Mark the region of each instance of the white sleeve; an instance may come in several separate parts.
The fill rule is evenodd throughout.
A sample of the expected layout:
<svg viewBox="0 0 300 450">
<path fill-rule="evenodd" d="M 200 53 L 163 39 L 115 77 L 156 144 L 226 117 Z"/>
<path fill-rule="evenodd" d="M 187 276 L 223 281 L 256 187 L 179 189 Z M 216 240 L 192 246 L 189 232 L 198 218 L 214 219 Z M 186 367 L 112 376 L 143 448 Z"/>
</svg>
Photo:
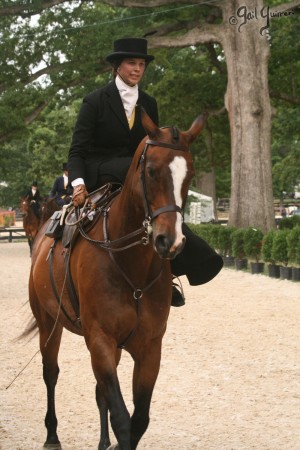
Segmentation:
<svg viewBox="0 0 300 450">
<path fill-rule="evenodd" d="M 75 187 L 81 184 L 85 184 L 83 179 L 82 178 L 78 178 L 74 180 L 71 182 L 72 187 Z"/>
</svg>

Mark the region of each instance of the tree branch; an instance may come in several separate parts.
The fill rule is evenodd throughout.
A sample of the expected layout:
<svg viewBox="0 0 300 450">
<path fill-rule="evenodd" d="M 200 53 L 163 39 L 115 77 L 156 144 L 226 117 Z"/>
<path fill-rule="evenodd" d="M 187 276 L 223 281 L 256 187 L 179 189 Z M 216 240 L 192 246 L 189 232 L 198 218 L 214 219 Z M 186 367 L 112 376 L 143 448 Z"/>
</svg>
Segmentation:
<svg viewBox="0 0 300 450">
<path fill-rule="evenodd" d="M 281 12 L 287 11 L 287 12 L 297 8 L 300 4 L 300 0 L 292 0 L 292 1 L 287 3 L 281 4 L 275 7 L 270 8 L 270 12 L 272 13 Z M 272 19 L 274 17 L 269 17 Z M 273 16 L 275 17 L 277 16 Z"/>
<path fill-rule="evenodd" d="M 158 37 L 154 36 L 149 38 L 149 48 L 169 48 L 176 47 L 181 48 L 185 47 L 199 44 L 203 44 L 211 42 L 218 42 L 222 43 L 224 36 L 224 26 L 221 24 L 215 25 L 201 24 L 196 26 L 183 35 L 177 36 L 171 36 L 161 37 L 161 35 Z"/>
<path fill-rule="evenodd" d="M 282 100 L 294 105 L 300 105 L 300 98 L 295 97 L 278 92 L 274 91 L 270 91 L 270 97 Z"/>
<path fill-rule="evenodd" d="M 205 46 L 207 49 L 209 53 L 212 64 L 218 69 L 220 73 L 225 74 L 227 73 L 226 67 L 219 61 L 217 54 L 214 47 L 213 43 L 206 43 Z"/>
</svg>

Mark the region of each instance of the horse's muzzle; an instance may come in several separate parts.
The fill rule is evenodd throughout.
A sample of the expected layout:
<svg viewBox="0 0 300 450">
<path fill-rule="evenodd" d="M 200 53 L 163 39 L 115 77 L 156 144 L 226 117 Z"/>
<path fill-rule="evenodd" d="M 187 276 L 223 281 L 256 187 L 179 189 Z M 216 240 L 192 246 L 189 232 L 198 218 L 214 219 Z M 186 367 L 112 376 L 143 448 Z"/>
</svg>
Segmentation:
<svg viewBox="0 0 300 450">
<path fill-rule="evenodd" d="M 178 244 L 175 247 L 174 243 L 175 242 L 168 237 L 168 236 L 161 234 L 155 238 L 154 245 L 156 251 L 161 258 L 166 259 L 173 259 L 183 250 L 185 243 L 186 239 L 184 235 L 182 241 Z"/>
</svg>

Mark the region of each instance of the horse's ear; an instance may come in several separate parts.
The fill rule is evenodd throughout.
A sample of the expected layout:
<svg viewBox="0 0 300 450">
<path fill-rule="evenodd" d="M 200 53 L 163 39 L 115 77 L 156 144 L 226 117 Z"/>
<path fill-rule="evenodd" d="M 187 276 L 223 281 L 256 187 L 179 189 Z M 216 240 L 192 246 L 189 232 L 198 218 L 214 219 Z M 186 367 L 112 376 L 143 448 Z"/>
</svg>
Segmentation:
<svg viewBox="0 0 300 450">
<path fill-rule="evenodd" d="M 144 108 L 141 107 L 141 116 L 142 124 L 146 132 L 149 136 L 152 139 L 160 134 L 160 130 L 158 126 L 154 123 L 146 112 Z"/>
<path fill-rule="evenodd" d="M 192 124 L 190 128 L 190 129 L 185 132 L 189 143 L 190 144 L 192 143 L 203 129 L 207 120 L 208 116 L 208 112 L 204 112 L 204 113 L 196 118 Z"/>
</svg>

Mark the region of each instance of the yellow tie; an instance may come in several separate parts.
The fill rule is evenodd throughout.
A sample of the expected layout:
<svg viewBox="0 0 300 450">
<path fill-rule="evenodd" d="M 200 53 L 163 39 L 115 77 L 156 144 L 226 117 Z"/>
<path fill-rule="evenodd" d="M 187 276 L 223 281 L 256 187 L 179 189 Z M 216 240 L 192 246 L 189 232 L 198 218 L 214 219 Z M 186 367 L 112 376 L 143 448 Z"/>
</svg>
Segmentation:
<svg viewBox="0 0 300 450">
<path fill-rule="evenodd" d="M 135 108 L 134 108 L 131 115 L 130 119 L 128 119 L 129 128 L 132 129 L 135 119 Z"/>
</svg>

